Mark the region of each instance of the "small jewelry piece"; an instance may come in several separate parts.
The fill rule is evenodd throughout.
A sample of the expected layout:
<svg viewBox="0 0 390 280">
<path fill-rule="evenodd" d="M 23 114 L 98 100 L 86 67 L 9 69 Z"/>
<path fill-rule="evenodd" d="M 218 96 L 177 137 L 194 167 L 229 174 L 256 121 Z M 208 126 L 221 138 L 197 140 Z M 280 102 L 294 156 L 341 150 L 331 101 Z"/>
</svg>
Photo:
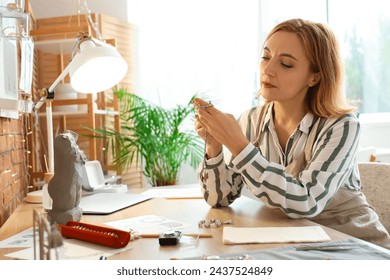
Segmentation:
<svg viewBox="0 0 390 280">
<path fill-rule="evenodd" d="M 228 258 L 230 260 L 255 260 L 255 259 L 252 255 L 246 254 L 242 254 L 244 255 L 236 256 L 238 257 Z"/>
<path fill-rule="evenodd" d="M 219 260 L 221 259 L 220 256 L 216 255 L 203 255 L 202 258 L 202 260 Z"/>
<path fill-rule="evenodd" d="M 210 102 L 206 105 L 198 105 L 201 109 L 205 109 L 210 108 L 215 106 Z"/>
<path fill-rule="evenodd" d="M 235 257 L 229 258 L 224 258 L 227 260 L 255 260 L 255 258 L 251 255 L 247 254 L 243 254 Z M 203 255 L 201 259 L 204 260 L 222 260 L 225 259 L 220 257 L 222 256 L 214 255 Z"/>
<path fill-rule="evenodd" d="M 132 241 L 136 239 L 139 239 L 140 238 L 140 234 L 139 232 L 132 229 L 129 229 L 130 236 L 130 240 Z"/>
<path fill-rule="evenodd" d="M 223 221 L 217 219 L 211 218 L 212 219 L 207 219 L 199 221 L 198 223 L 198 227 L 207 228 L 218 228 L 226 224 L 233 224 L 233 222 L 232 220 L 228 220 L 224 222 L 221 222 Z"/>
<path fill-rule="evenodd" d="M 197 106 L 202 109 L 205 109 L 210 108 L 215 106 L 210 102 L 212 101 L 207 102 L 209 103 L 205 105 L 200 105 L 198 102 L 194 101 L 194 102 L 196 105 Z"/>
</svg>

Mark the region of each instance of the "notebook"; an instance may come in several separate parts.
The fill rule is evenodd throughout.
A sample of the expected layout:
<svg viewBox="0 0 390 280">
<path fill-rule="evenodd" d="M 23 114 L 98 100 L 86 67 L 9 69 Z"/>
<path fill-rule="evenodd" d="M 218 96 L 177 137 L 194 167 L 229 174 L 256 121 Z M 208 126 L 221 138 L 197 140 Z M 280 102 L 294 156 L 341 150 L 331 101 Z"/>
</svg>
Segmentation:
<svg viewBox="0 0 390 280">
<path fill-rule="evenodd" d="M 82 197 L 79 206 L 83 210 L 83 214 L 94 214 L 103 215 L 110 214 L 125 208 L 129 207 L 147 200 L 152 198 L 152 196 L 143 194 L 121 193 L 98 193 Z"/>
</svg>

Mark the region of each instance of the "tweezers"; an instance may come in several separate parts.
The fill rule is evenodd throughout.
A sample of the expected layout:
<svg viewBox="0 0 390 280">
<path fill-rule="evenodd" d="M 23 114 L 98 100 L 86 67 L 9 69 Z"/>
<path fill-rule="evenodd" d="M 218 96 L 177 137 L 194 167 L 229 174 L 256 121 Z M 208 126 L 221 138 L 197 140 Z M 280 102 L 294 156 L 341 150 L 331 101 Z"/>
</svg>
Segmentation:
<svg viewBox="0 0 390 280">
<path fill-rule="evenodd" d="M 353 249 L 357 247 L 353 245 L 328 245 L 320 246 L 309 245 L 305 246 L 300 246 L 295 248 L 296 251 L 345 251 Z"/>
</svg>

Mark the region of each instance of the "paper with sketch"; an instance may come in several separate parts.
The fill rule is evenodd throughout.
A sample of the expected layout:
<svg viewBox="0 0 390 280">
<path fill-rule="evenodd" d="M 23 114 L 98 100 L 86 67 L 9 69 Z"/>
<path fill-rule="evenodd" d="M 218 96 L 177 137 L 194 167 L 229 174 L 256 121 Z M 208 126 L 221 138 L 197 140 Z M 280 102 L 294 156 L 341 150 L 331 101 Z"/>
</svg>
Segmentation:
<svg viewBox="0 0 390 280">
<path fill-rule="evenodd" d="M 142 193 L 149 195 L 153 197 L 159 197 L 164 198 L 179 199 L 184 198 L 182 199 L 189 198 L 203 198 L 199 185 L 193 186 L 191 184 L 191 187 L 166 187 L 157 188 L 155 187 L 145 191 Z"/>
<path fill-rule="evenodd" d="M 83 241 L 74 239 L 65 239 L 63 247 L 58 250 L 58 255 L 60 260 L 98 260 L 102 256 L 108 257 L 114 254 L 130 249 L 129 244 L 127 247 L 119 249 L 114 249 L 104 246 Z M 34 251 L 33 247 L 32 247 L 5 255 L 7 257 L 18 259 L 27 260 L 34 260 Z M 54 249 L 51 253 L 53 259 L 55 258 L 55 254 Z"/>
<path fill-rule="evenodd" d="M 138 217 L 120 220 L 115 221 L 106 223 L 108 225 L 114 228 L 126 231 L 132 230 L 137 232 L 140 234 L 160 234 L 163 232 L 171 230 L 179 230 L 184 228 L 191 227 L 191 225 L 178 221 L 173 220 L 158 216 L 152 215 L 144 215 Z"/>
<path fill-rule="evenodd" d="M 261 243 L 278 243 L 301 242 L 313 242 L 330 241 L 330 238 L 320 226 L 305 226 L 301 227 L 256 227 L 252 228 L 230 227 L 224 227 L 223 232 L 223 244 L 238 244 Z"/>
<path fill-rule="evenodd" d="M 4 240 L 0 241 L 0 248 L 18 248 L 33 247 L 34 241 L 33 230 L 34 229 L 30 228 L 26 230 L 12 236 Z"/>
</svg>

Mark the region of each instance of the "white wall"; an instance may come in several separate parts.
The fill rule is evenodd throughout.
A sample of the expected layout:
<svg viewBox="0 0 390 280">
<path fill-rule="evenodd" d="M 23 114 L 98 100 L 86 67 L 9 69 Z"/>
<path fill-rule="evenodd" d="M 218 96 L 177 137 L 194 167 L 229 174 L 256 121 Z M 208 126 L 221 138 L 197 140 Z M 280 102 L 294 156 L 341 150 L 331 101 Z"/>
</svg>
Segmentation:
<svg viewBox="0 0 390 280">
<path fill-rule="evenodd" d="M 361 152 L 362 154 L 365 150 L 371 153 L 376 155 L 376 160 L 383 162 L 390 162 L 390 113 L 372 113 L 368 114 L 361 114 L 359 118 L 361 126 L 361 136 L 359 145 L 361 148 Z"/>
<path fill-rule="evenodd" d="M 359 118 L 361 125 L 361 133 L 360 146 L 365 147 L 370 146 L 374 146 L 378 148 L 390 148 L 390 113 L 372 113 L 368 114 L 360 114 Z"/>
</svg>

